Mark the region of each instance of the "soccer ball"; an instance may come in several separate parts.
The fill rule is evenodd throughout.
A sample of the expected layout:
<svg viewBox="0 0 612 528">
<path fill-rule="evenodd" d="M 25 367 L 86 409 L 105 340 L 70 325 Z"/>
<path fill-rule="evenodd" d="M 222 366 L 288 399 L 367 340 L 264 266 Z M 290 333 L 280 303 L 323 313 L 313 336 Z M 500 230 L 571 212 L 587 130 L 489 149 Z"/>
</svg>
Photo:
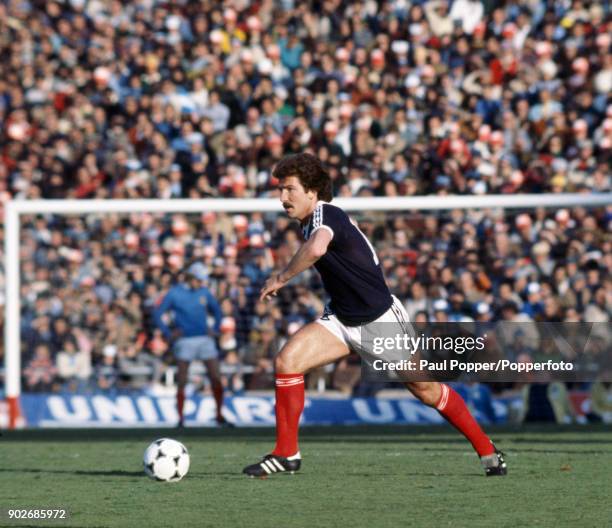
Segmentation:
<svg viewBox="0 0 612 528">
<path fill-rule="evenodd" d="M 187 474 L 190 464 L 190 458 L 186 448 L 183 444 L 175 440 L 166 438 L 161 438 L 149 445 L 144 454 L 144 472 L 151 478 L 159 481 L 176 482 L 180 480 Z"/>
</svg>

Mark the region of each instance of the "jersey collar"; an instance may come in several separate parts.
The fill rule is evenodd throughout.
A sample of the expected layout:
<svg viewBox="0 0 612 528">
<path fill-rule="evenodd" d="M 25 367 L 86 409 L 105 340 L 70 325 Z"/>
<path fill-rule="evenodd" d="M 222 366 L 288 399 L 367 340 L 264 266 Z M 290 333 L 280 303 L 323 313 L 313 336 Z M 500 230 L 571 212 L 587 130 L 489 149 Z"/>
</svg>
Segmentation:
<svg viewBox="0 0 612 528">
<path fill-rule="evenodd" d="M 307 228 L 311 221 L 315 210 L 319 207 L 323 205 L 329 203 L 322 200 L 318 200 L 316 203 L 314 210 L 313 208 L 313 213 L 310 214 L 301 224 L 302 228 L 305 229 Z"/>
</svg>

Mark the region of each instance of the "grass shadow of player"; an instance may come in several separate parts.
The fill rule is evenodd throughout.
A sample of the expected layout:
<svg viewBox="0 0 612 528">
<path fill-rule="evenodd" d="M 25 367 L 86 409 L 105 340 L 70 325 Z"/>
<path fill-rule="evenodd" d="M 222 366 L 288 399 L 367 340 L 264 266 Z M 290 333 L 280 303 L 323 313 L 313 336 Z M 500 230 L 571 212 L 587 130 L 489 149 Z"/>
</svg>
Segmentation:
<svg viewBox="0 0 612 528">
<path fill-rule="evenodd" d="M 244 479 L 246 477 L 238 471 L 205 471 L 191 472 L 190 470 L 189 475 L 190 478 L 196 477 L 235 477 L 240 479 Z"/>
<path fill-rule="evenodd" d="M 102 476 L 115 477 L 145 477 L 144 471 L 108 470 L 67 470 L 51 469 L 29 468 L 0 468 L 0 473 L 4 472 L 9 473 L 13 472 L 37 474 L 69 474 L 81 476 L 94 476 L 98 477 Z M 213 477 L 232 477 L 245 478 L 240 472 L 219 471 L 201 471 L 197 472 L 190 472 L 189 477 L 199 477 L 206 478 Z"/>
<path fill-rule="evenodd" d="M 429 477 L 434 478 L 439 478 L 443 477 L 450 478 L 467 477 L 482 478 L 482 473 L 473 471 L 460 473 L 459 472 L 437 473 L 431 472 L 427 473 L 421 472 L 406 472 L 404 471 L 392 473 L 387 471 L 383 473 L 370 472 L 348 473 L 343 476 L 348 479 L 352 477 L 364 478 L 387 477 L 391 477 L 395 476 L 405 478 L 403 477 L 425 478 Z"/>
<path fill-rule="evenodd" d="M 69 474 L 83 476 L 107 476 L 130 477 L 144 476 L 143 471 L 110 470 L 70 470 L 30 468 L 0 468 L 0 472 L 13 472 L 24 473 L 43 474 L 47 473 L 52 474 Z"/>
</svg>

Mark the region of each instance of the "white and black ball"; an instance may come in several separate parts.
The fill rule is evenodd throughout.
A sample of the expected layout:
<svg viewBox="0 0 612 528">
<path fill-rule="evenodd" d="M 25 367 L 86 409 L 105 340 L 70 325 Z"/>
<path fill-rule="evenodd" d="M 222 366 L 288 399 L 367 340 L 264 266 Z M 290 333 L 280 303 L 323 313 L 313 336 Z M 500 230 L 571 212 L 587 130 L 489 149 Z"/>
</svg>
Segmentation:
<svg viewBox="0 0 612 528">
<path fill-rule="evenodd" d="M 187 450 L 183 444 L 175 440 L 166 438 L 162 438 L 151 443 L 144 453 L 144 472 L 151 478 L 158 481 L 173 482 L 180 481 L 188 472 L 190 464 L 190 458 Z"/>
</svg>

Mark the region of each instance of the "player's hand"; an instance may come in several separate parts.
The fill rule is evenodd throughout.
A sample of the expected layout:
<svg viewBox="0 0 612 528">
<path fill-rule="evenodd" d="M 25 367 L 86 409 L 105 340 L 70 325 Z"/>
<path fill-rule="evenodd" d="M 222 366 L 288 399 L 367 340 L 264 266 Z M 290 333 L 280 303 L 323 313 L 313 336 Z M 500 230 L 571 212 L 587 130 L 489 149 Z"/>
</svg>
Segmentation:
<svg viewBox="0 0 612 528">
<path fill-rule="evenodd" d="M 267 299 L 272 296 L 276 296 L 278 290 L 283 287 L 287 282 L 280 279 L 280 273 L 273 273 L 268 279 L 265 283 L 261 290 L 259 299 L 263 301 Z"/>
</svg>

